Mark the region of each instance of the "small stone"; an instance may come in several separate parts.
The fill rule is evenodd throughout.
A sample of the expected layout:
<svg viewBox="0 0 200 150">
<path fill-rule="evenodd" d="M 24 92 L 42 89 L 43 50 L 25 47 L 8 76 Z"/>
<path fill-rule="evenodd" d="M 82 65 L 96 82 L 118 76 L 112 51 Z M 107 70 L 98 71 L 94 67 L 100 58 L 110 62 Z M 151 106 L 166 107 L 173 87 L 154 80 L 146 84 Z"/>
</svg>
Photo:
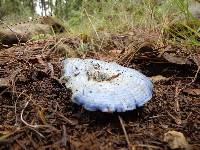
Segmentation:
<svg viewBox="0 0 200 150">
<path fill-rule="evenodd" d="M 166 142 L 170 148 L 171 149 L 176 149 L 180 148 L 183 149 L 190 150 L 191 148 L 186 139 L 184 135 L 183 134 L 183 133 L 175 131 L 168 131 L 168 132 L 164 134 L 164 142 Z"/>
<path fill-rule="evenodd" d="M 10 80 L 7 78 L 0 78 L 0 87 L 9 87 L 10 85 Z"/>
</svg>

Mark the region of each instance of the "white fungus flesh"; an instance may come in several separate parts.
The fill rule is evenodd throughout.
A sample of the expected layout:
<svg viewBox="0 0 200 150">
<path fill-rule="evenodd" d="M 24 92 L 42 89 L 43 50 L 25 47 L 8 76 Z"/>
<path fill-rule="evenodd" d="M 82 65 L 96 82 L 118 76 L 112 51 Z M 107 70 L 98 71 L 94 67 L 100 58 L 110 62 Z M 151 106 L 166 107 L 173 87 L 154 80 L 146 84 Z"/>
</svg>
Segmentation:
<svg viewBox="0 0 200 150">
<path fill-rule="evenodd" d="M 151 80 L 147 77 L 141 73 L 135 70 L 130 68 L 124 67 L 114 62 L 108 62 L 92 59 L 69 58 L 64 60 L 64 73 L 63 77 L 67 80 L 66 87 L 72 90 L 72 101 L 79 105 L 81 105 L 86 109 L 92 111 L 99 110 L 103 112 L 123 112 L 135 109 L 143 105 L 152 98 L 152 92 L 153 86 Z"/>
</svg>

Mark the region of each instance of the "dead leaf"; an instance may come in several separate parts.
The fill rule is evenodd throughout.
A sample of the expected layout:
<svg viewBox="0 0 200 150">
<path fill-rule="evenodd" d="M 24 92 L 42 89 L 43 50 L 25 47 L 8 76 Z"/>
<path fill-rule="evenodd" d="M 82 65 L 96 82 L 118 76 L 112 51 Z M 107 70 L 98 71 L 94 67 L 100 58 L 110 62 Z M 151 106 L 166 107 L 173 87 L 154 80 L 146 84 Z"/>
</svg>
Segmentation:
<svg viewBox="0 0 200 150">
<path fill-rule="evenodd" d="M 197 89 L 187 88 L 183 90 L 183 92 L 189 94 L 189 95 L 198 96 L 200 95 L 200 89 Z"/>
<path fill-rule="evenodd" d="M 9 137 L 12 133 L 9 131 L 0 131 L 0 141 L 5 139 Z"/>
<path fill-rule="evenodd" d="M 171 150 L 172 149 L 176 149 L 180 148 L 183 149 L 190 150 L 191 148 L 186 139 L 184 135 L 183 134 L 183 133 L 175 131 L 168 131 L 168 132 L 164 134 L 164 142 L 168 142 L 167 143 Z"/>
<path fill-rule="evenodd" d="M 122 53 L 122 50 L 117 49 L 114 49 L 110 50 L 110 53 L 116 55 L 118 55 Z"/>
<path fill-rule="evenodd" d="M 173 54 L 165 52 L 166 53 L 162 53 L 164 54 L 162 55 L 164 59 L 165 59 L 170 62 L 175 64 L 179 64 L 182 65 L 187 64 L 191 65 L 193 63 L 190 61 L 185 57 L 176 56 Z"/>
<path fill-rule="evenodd" d="M 151 79 L 153 83 L 164 81 L 168 81 L 170 78 L 165 77 L 161 75 L 155 75 L 157 76 L 152 76 Z"/>
</svg>

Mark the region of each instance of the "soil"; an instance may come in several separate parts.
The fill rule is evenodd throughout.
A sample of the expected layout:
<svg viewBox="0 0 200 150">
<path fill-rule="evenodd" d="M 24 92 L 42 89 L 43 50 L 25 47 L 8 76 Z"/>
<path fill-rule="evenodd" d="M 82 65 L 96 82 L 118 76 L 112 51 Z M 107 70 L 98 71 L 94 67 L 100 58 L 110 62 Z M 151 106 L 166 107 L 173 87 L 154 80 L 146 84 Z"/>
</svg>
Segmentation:
<svg viewBox="0 0 200 150">
<path fill-rule="evenodd" d="M 47 40 L 41 40 L 21 45 L 14 46 L 10 48 L 5 48 L 0 51 L 0 81 L 6 84 L 0 86 L 0 149 L 60 149 L 101 150 L 105 149 L 113 150 L 120 149 L 122 150 L 134 148 L 139 149 L 169 149 L 166 142 L 162 141 L 166 132 L 175 130 L 183 133 L 191 146 L 195 149 L 200 149 L 200 100 L 199 95 L 191 95 L 178 90 L 185 88 L 185 87 L 199 89 L 200 87 L 200 81 L 198 77 L 193 83 L 196 67 L 175 67 L 170 62 L 166 68 L 166 63 L 160 64 L 165 70 L 165 74 L 169 79 L 154 83 L 153 97 L 145 106 L 129 112 L 121 113 L 112 113 L 92 112 L 85 110 L 81 107 L 71 102 L 71 91 L 65 88 L 65 84 L 59 80 L 62 75 L 62 61 L 65 57 L 52 46 L 55 41 L 51 39 Z M 160 75 L 163 70 L 159 72 L 152 63 L 133 63 L 130 67 L 134 66 L 147 75 Z M 98 51 L 94 56 L 90 52 L 84 57 L 94 57 L 101 56 L 101 59 L 108 60 L 117 59 L 108 55 L 98 54 Z M 65 42 L 72 48 L 77 46 L 79 41 L 72 39 L 66 39 Z M 145 69 L 155 67 L 150 72 Z M 120 123 L 119 116 L 120 116 L 124 122 Z M 124 126 L 128 136 L 123 131 Z"/>
</svg>

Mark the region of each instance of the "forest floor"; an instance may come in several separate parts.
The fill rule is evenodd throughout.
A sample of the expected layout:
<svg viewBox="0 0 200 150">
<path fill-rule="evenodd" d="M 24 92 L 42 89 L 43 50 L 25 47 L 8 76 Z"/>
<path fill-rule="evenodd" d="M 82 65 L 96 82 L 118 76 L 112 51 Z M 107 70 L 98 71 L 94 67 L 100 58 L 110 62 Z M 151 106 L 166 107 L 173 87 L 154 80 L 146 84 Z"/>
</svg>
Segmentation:
<svg viewBox="0 0 200 150">
<path fill-rule="evenodd" d="M 59 40 L 55 38 L 43 39 L 18 45 L 8 48 L 4 47 L 0 51 L 0 149 L 65 149 L 98 150 L 109 149 L 113 150 L 120 149 L 170 149 L 164 139 L 164 135 L 169 131 L 177 131 L 183 133 L 192 149 L 200 149 L 200 79 L 198 75 L 198 68 L 200 68 L 200 62 L 198 66 L 200 56 L 197 54 L 191 56 L 188 63 L 180 58 L 181 51 L 178 56 L 166 54 L 164 58 L 158 56 L 158 47 L 149 44 L 146 39 L 140 40 L 140 46 L 137 42 L 138 53 L 129 51 L 135 47 L 133 41 L 134 34 L 123 34 L 111 35 L 112 41 L 106 41 L 98 52 L 92 45 L 88 51 L 77 54 L 73 50 L 78 48 L 87 39 L 75 38 L 62 38 L 62 42 L 67 46 L 69 57 L 76 57 L 93 58 L 111 61 L 117 61 L 121 64 L 130 67 L 138 69 L 146 75 L 150 77 L 154 76 L 161 77 L 154 84 L 153 98 L 143 107 L 135 110 L 123 113 L 113 113 L 91 112 L 83 109 L 82 107 L 72 103 L 71 98 L 71 93 L 59 79 L 62 75 L 62 61 L 67 53 L 62 54 L 62 48 L 58 48 L 58 44 Z M 175 50 L 177 55 L 179 47 L 171 45 L 163 45 L 163 47 Z M 121 43 L 125 44 L 120 49 Z M 152 37 L 149 33 L 147 37 Z"/>
</svg>

